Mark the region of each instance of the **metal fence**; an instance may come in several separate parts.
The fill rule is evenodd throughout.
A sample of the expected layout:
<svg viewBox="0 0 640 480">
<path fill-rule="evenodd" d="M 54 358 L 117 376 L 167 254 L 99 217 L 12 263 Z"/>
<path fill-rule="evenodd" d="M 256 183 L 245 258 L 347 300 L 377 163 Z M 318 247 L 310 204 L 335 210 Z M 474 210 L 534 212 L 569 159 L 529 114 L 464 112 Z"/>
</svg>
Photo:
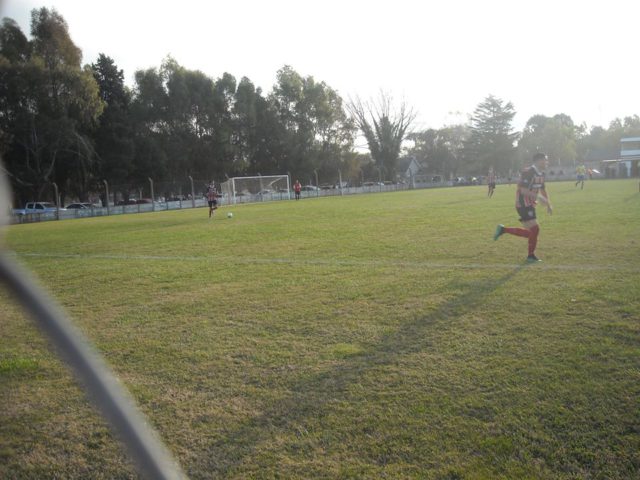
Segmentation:
<svg viewBox="0 0 640 480">
<path fill-rule="evenodd" d="M 131 184 L 108 186 L 103 193 L 92 196 L 86 208 L 62 208 L 40 213 L 12 214 L 11 223 L 28 223 L 55 220 L 61 220 L 116 215 L 197 208 L 207 206 L 206 191 L 207 181 L 194 181 L 193 191 L 190 184 L 182 184 L 175 182 L 162 182 L 157 184 L 137 185 Z M 306 186 L 301 193 L 301 198 L 312 198 L 405 190 L 410 186 L 406 184 L 371 184 L 355 187 L 322 188 Z M 236 194 L 235 204 L 253 203 L 288 200 L 294 198 L 293 192 L 269 192 L 271 193 Z M 224 193 L 218 200 L 219 206 L 230 205 L 231 199 Z M 416 184 L 411 188 L 424 188 L 441 185 L 430 185 Z"/>
<path fill-rule="evenodd" d="M 90 198 L 89 208 L 60 208 L 55 211 L 42 213 L 14 214 L 10 216 L 11 223 L 28 223 L 53 220 L 62 220 L 80 218 L 197 208 L 207 206 L 206 191 L 209 182 L 204 180 L 188 180 L 184 182 L 162 182 L 154 183 L 150 178 L 147 184 L 138 185 L 130 184 L 106 186 L 105 191 Z M 455 181 L 414 181 L 393 183 L 387 182 L 366 182 L 362 185 L 354 186 L 317 187 L 310 185 L 305 186 L 301 192 L 301 199 L 399 191 L 413 189 L 425 189 L 457 186 Z M 276 192 L 249 194 L 236 193 L 235 204 L 254 203 L 295 199 L 294 192 Z M 566 172 L 554 172 L 546 177 L 548 182 L 576 179 L 574 174 Z M 227 194 L 222 194 L 218 202 L 219 206 L 230 205 L 232 201 Z M 517 178 L 510 179 L 500 178 L 497 184 L 512 184 L 517 182 Z"/>
</svg>

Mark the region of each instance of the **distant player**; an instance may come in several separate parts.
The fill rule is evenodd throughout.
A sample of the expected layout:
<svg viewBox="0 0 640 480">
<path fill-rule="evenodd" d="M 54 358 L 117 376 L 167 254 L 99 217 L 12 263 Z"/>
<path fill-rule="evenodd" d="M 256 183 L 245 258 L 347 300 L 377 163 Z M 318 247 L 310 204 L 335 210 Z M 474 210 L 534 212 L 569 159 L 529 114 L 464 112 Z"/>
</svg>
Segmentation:
<svg viewBox="0 0 640 480">
<path fill-rule="evenodd" d="M 209 218 L 213 217 L 213 213 L 217 208 L 217 202 L 218 194 L 213 181 L 209 185 L 207 191 L 207 197 L 209 208 Z"/>
<path fill-rule="evenodd" d="M 496 176 L 492 166 L 490 167 L 487 178 L 488 186 L 488 197 L 492 197 L 493 194 L 495 189 L 496 183 Z"/>
<path fill-rule="evenodd" d="M 580 165 L 576 170 L 577 180 L 575 184 L 576 188 L 580 183 L 581 185 L 581 189 L 585 188 L 584 187 L 584 182 L 587 171 L 585 165 Z"/>
<path fill-rule="evenodd" d="M 302 186 L 301 185 L 298 179 L 294 184 L 295 199 L 298 200 L 300 199 L 301 191 Z"/>
<path fill-rule="evenodd" d="M 517 236 L 528 238 L 528 251 L 527 262 L 530 263 L 541 261 L 535 256 L 535 252 L 539 231 L 539 227 L 537 223 L 535 206 L 538 200 L 546 205 L 548 214 L 552 214 L 552 207 L 547 193 L 545 189 L 545 182 L 544 171 L 548 164 L 548 160 L 546 155 L 542 153 L 538 153 L 533 156 L 533 164 L 522 171 L 520 179 L 517 186 L 516 197 L 516 209 L 520 217 L 520 220 L 524 228 L 512 227 L 506 227 L 503 225 L 498 225 L 494 235 L 494 240 L 497 240 L 502 234 L 506 233 Z"/>
</svg>

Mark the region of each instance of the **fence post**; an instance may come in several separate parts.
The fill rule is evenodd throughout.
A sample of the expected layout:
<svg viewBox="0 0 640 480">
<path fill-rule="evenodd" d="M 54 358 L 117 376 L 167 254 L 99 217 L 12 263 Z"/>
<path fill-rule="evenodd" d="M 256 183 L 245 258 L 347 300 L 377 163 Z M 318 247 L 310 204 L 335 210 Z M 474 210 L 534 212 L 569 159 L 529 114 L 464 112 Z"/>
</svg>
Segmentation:
<svg viewBox="0 0 640 480">
<path fill-rule="evenodd" d="M 60 220 L 60 216 L 59 212 L 60 208 L 59 193 L 57 184 L 55 182 L 51 182 L 54 188 L 55 199 L 56 209 L 56 220 Z"/>
<path fill-rule="evenodd" d="M 195 196 L 194 185 L 192 176 L 189 175 L 188 177 L 190 181 L 191 189 L 192 204 L 192 208 L 195 208 Z"/>
<path fill-rule="evenodd" d="M 316 191 L 318 197 L 320 188 L 319 190 L 318 178 L 318 174 L 316 169 L 313 170 L 314 172 L 316 184 Z"/>
<path fill-rule="evenodd" d="M 150 183 L 151 193 L 152 207 L 152 211 L 155 211 L 155 205 L 154 186 L 153 181 L 149 176 L 148 179 Z"/>
<path fill-rule="evenodd" d="M 110 215 L 109 200 L 109 189 L 107 180 L 103 180 L 104 186 L 105 184 L 106 196 L 106 203 L 107 213 L 108 217 Z"/>
</svg>

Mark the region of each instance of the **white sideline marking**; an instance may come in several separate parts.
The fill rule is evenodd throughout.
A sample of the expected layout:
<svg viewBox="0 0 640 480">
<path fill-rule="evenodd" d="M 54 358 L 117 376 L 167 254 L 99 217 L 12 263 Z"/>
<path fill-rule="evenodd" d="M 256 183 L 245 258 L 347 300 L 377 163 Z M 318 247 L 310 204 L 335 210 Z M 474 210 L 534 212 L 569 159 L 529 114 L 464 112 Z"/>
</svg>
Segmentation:
<svg viewBox="0 0 640 480">
<path fill-rule="evenodd" d="M 21 257 L 44 258 L 76 259 L 81 260 L 91 259 L 100 260 L 139 261 L 155 261 L 220 262 L 242 264 L 277 264 L 362 267 L 389 267 L 447 269 L 512 269 L 525 266 L 538 269 L 550 270 L 573 271 L 637 271 L 637 268 L 611 265 L 568 265 L 554 264 L 542 262 L 538 264 L 528 265 L 524 263 L 502 264 L 460 263 L 428 262 L 345 260 L 330 260 L 307 258 L 308 259 L 234 257 L 224 256 L 177 256 L 143 255 L 91 254 L 22 253 L 16 253 L 11 254 Z"/>
</svg>

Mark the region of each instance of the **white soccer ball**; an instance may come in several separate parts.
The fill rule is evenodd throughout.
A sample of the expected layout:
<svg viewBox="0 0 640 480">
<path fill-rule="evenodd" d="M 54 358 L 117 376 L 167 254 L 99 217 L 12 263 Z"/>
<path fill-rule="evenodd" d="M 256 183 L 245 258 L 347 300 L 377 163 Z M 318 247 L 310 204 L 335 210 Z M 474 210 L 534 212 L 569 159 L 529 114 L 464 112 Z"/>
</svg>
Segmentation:
<svg viewBox="0 0 640 480">
<path fill-rule="evenodd" d="M 227 214 L 227 218 L 231 218 L 233 217 L 233 213 L 229 212 Z"/>
</svg>

